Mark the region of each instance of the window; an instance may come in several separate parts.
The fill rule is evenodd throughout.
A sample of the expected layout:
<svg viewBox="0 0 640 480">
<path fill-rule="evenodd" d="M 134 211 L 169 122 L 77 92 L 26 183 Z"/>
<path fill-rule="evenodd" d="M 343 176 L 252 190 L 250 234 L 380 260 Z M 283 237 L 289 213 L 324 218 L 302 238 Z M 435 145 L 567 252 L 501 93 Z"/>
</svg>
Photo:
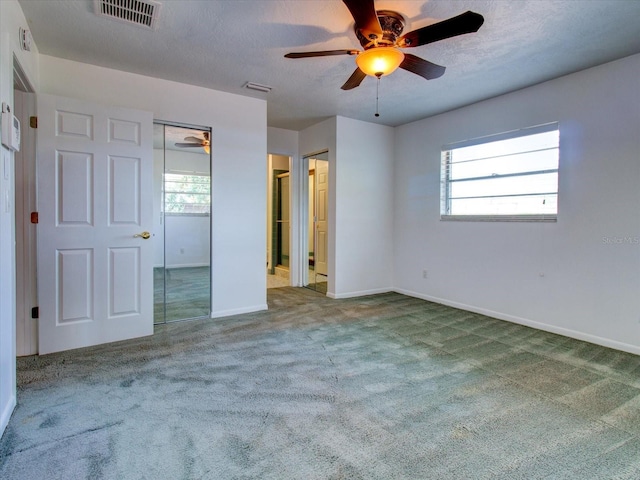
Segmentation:
<svg viewBox="0 0 640 480">
<path fill-rule="evenodd" d="M 165 201 L 165 214 L 210 214 L 210 192 L 211 194 L 210 176 L 206 175 L 171 173 L 165 173 L 164 191 Z"/>
<path fill-rule="evenodd" d="M 441 220 L 472 220 L 555 221 L 557 213 L 559 148 L 559 132 L 557 123 L 553 123 L 449 145 L 442 149 Z"/>
</svg>

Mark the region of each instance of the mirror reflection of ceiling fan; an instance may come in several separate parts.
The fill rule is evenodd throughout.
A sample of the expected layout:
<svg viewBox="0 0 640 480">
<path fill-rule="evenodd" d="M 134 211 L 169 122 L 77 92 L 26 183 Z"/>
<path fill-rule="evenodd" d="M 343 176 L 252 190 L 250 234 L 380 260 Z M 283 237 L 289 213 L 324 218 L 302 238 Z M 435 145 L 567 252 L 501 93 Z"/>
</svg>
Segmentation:
<svg viewBox="0 0 640 480">
<path fill-rule="evenodd" d="M 402 34 L 405 24 L 405 17 L 397 12 L 385 10 L 376 11 L 374 0 L 343 0 L 355 22 L 355 34 L 364 51 L 354 49 L 287 53 L 285 58 L 302 58 L 341 55 L 354 55 L 357 67 L 351 76 L 341 88 L 345 91 L 358 87 L 367 75 L 379 78 L 401 68 L 429 80 L 444 75 L 445 67 L 435 64 L 409 53 L 404 53 L 401 49 L 417 47 L 463 34 L 477 32 L 485 20 L 482 15 L 469 11 L 443 21 Z"/>
<path fill-rule="evenodd" d="M 185 142 L 189 143 L 175 143 L 175 146 L 181 148 L 192 148 L 197 147 L 202 148 L 208 154 L 210 154 L 210 132 L 202 132 L 203 138 L 192 136 L 188 136 L 184 138 Z"/>
</svg>

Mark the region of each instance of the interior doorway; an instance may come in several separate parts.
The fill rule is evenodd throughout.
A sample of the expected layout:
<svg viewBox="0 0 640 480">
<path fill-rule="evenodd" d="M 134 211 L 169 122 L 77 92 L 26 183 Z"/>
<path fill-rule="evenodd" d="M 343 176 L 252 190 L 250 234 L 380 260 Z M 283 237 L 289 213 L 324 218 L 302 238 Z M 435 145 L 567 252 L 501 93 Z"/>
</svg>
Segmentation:
<svg viewBox="0 0 640 480">
<path fill-rule="evenodd" d="M 327 293 L 328 283 L 328 228 L 329 220 L 328 216 L 329 180 L 328 151 L 305 158 L 308 164 L 308 191 L 309 195 L 308 202 L 308 274 L 305 286 L 322 293 Z"/>
<path fill-rule="evenodd" d="M 269 154 L 268 159 L 267 212 L 267 288 L 276 288 L 291 285 L 291 213 L 292 209 L 291 194 L 290 157 L 281 155 Z"/>
<path fill-rule="evenodd" d="M 38 354 L 38 319 L 33 309 L 38 305 L 36 267 L 37 224 L 31 222 L 31 212 L 37 212 L 36 175 L 36 130 L 30 126 L 30 117 L 36 115 L 36 97 L 32 85 L 18 62 L 14 57 L 14 108 L 13 112 L 21 123 L 21 149 L 14 154 L 15 163 L 15 198 L 16 274 L 16 356 L 23 356 Z"/>
<path fill-rule="evenodd" d="M 210 128 L 155 122 L 154 128 L 154 323 L 156 324 L 210 316 L 211 288 L 211 161 Z"/>
</svg>

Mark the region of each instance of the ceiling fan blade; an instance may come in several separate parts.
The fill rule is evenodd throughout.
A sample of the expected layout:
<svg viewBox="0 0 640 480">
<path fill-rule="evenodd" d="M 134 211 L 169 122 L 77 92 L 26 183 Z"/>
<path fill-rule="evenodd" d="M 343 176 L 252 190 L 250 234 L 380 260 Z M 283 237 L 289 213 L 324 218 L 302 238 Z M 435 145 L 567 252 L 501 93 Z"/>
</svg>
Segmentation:
<svg viewBox="0 0 640 480">
<path fill-rule="evenodd" d="M 401 68 L 416 74 L 428 80 L 437 78 L 443 75 L 446 68 L 423 59 L 414 55 L 405 53 L 405 57 L 403 61 L 400 65 Z"/>
<path fill-rule="evenodd" d="M 196 143 L 175 143 L 175 146 L 178 147 L 183 148 L 198 147 L 202 147 L 203 145 L 204 144 Z"/>
<path fill-rule="evenodd" d="M 193 142 L 197 142 L 202 143 L 204 139 L 193 136 L 188 136 L 183 139 L 186 141 Z"/>
<path fill-rule="evenodd" d="M 397 45 L 402 48 L 415 47 L 431 43 L 463 34 L 476 32 L 482 25 L 484 21 L 483 16 L 474 12 L 468 11 L 460 15 L 410 32 L 398 39 Z"/>
<path fill-rule="evenodd" d="M 341 88 L 341 89 L 345 90 L 349 90 L 358 87 L 362 81 L 366 76 L 366 75 L 360 68 L 356 68 L 356 69 L 346 82 Z"/>
<path fill-rule="evenodd" d="M 369 34 L 375 34 L 377 37 L 382 38 L 383 32 L 375 9 L 374 0 L 343 0 L 355 21 L 356 28 L 362 30 L 366 37 L 369 37 Z"/>
<path fill-rule="evenodd" d="M 323 56 L 344 55 L 354 55 L 358 53 L 358 50 L 330 50 L 328 51 L 300 52 L 296 53 L 289 53 L 285 55 L 284 54 L 285 58 L 298 58 L 319 57 Z"/>
</svg>

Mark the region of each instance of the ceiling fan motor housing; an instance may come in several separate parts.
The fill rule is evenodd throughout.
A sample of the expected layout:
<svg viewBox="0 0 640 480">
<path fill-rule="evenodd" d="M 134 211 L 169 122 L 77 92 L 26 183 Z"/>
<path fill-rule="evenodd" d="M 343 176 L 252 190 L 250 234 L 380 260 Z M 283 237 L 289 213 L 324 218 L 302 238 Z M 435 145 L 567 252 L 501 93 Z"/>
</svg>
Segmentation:
<svg viewBox="0 0 640 480">
<path fill-rule="evenodd" d="M 359 41 L 363 48 L 367 49 L 378 46 L 394 46 L 398 37 L 402 34 L 406 24 L 404 17 L 398 12 L 387 10 L 380 10 L 376 12 L 378 17 L 383 34 L 382 39 L 373 34 L 370 39 L 364 35 L 361 29 L 355 26 L 355 33 Z"/>
</svg>

